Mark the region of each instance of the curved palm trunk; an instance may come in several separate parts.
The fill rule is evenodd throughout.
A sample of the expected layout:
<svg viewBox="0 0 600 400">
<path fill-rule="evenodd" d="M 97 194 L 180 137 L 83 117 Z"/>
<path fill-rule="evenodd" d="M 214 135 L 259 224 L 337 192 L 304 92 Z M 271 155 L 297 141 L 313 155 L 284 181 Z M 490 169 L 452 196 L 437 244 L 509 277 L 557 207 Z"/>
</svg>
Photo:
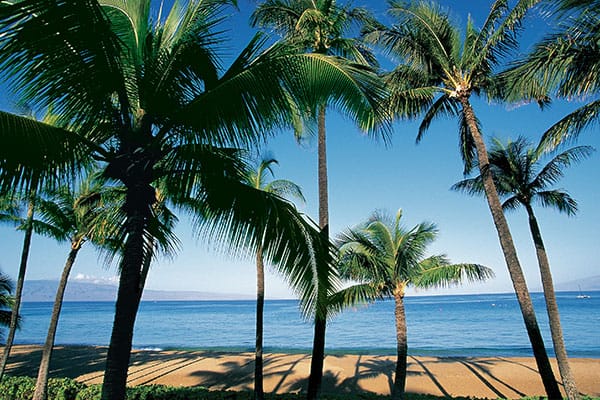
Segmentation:
<svg viewBox="0 0 600 400">
<path fill-rule="evenodd" d="M 482 178 L 487 201 L 494 221 L 505 260 L 519 304 L 536 362 L 548 399 L 561 399 L 562 396 L 552 370 L 541 334 L 523 272 L 519 262 L 514 244 L 497 192 L 489 166 L 489 161 L 486 147 L 477 125 L 474 113 L 467 96 L 461 96 L 460 99 L 465 119 L 474 141 L 478 157 L 480 173 Z"/>
<path fill-rule="evenodd" d="M 0 366 L 0 380 L 2 380 L 15 337 L 22 297 L 22 293 L 30 248 L 33 231 L 33 222 L 36 199 L 36 192 L 34 188 L 30 192 L 28 207 L 25 224 L 26 224 L 26 229 L 24 237 L 23 246 L 18 275 L 17 284 L 15 292 L 15 301 L 11 313 L 11 317 L 8 334 L 3 354 Z M 34 187 L 38 184 L 36 182 L 31 185 Z"/>
<path fill-rule="evenodd" d="M 396 333 L 397 343 L 397 360 L 395 374 L 394 385 L 392 391 L 392 399 L 402 399 L 404 395 L 405 389 L 407 370 L 407 338 L 406 317 L 404 305 L 403 301 L 405 285 L 401 282 L 394 292 L 395 308 Z"/>
<path fill-rule="evenodd" d="M 263 375 L 263 336 L 264 304 L 264 266 L 262 254 L 262 247 L 259 246 L 256 257 L 257 271 L 257 291 L 256 314 L 256 327 L 255 362 L 254 393 L 254 398 L 257 400 L 264 400 Z"/>
<path fill-rule="evenodd" d="M 149 194 L 151 187 L 138 182 L 134 187 L 128 187 L 126 205 L 127 219 L 126 223 L 128 236 L 125 245 L 123 257 L 121 264 L 120 278 L 115 310 L 114 322 L 108 351 L 101 400 L 125 400 L 127 376 L 135 321 L 141 297 L 140 291 L 142 270 L 145 261 L 144 252 L 144 231 L 150 215 L 150 206 L 154 196 Z"/>
<path fill-rule="evenodd" d="M 57 291 L 49 326 L 46 340 L 44 345 L 34 393 L 33 400 L 46 400 L 47 396 L 47 387 L 50 362 L 55 341 L 55 336 L 57 328 L 68 278 L 77 255 L 81 247 L 81 241 L 73 241 L 71 249 L 63 270 Z"/>
<path fill-rule="evenodd" d="M 569 363 L 566 349 L 564 341 L 559 312 L 555 295 L 552 276 L 547 255 L 540 230 L 531 205 L 525 205 L 528 214 L 530 227 L 536 251 L 541 277 L 548 316 L 553 345 L 561 377 L 566 395 L 569 400 L 575 400 L 579 399 L 579 393 Z"/>
<path fill-rule="evenodd" d="M 324 104 L 319 107 L 318 122 L 318 179 L 319 201 L 319 225 L 322 234 L 325 238 L 329 238 L 328 197 L 327 153 L 326 150 L 326 130 L 325 128 L 326 108 Z M 311 367 L 308 386 L 307 399 L 312 400 L 317 398 L 320 392 L 323 372 L 326 328 L 326 305 L 317 303 L 317 307 L 323 312 L 316 312 L 315 321 L 313 345 L 311 360 Z M 321 282 L 318 282 L 318 302 L 327 302 L 327 293 L 322 293 L 325 289 Z"/>
</svg>

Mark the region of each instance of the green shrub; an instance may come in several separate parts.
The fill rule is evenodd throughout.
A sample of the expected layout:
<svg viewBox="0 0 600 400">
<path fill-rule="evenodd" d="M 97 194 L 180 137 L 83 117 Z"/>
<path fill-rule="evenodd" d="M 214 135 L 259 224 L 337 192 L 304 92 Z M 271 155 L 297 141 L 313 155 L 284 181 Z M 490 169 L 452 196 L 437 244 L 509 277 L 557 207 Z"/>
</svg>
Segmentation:
<svg viewBox="0 0 600 400">
<path fill-rule="evenodd" d="M 127 400 L 252 400 L 254 396 L 252 391 L 210 391 L 202 387 L 173 387 L 161 385 L 147 385 L 127 388 Z M 102 385 L 98 384 L 89 386 L 67 378 L 60 379 L 50 379 L 48 385 L 48 400 L 100 400 Z M 17 377 L 5 376 L 0 383 L 0 400 L 31 400 L 35 389 L 35 379 L 30 377 Z M 368 393 L 357 393 L 355 394 L 325 394 L 321 396 L 321 400 L 384 400 L 390 397 Z M 265 393 L 266 400 L 303 400 L 306 395 L 293 393 L 281 394 Z M 442 400 L 438 396 L 408 393 L 405 399 L 412 400 Z M 600 398 L 585 396 L 581 400 L 600 400 Z M 520 400 L 544 400 L 539 397 L 528 397 Z M 456 397 L 450 400 L 478 400 L 468 398 Z"/>
<path fill-rule="evenodd" d="M 0 400 L 28 400 L 32 398 L 35 387 L 35 379 L 30 377 L 19 377 L 5 376 L 0 383 Z"/>
</svg>

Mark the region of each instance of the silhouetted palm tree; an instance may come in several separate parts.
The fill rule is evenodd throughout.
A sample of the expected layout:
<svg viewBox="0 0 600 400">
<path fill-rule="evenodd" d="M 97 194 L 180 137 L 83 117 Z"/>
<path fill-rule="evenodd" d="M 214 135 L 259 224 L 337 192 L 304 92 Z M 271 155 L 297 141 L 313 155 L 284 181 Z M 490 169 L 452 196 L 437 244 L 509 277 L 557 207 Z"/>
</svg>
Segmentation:
<svg viewBox="0 0 600 400">
<path fill-rule="evenodd" d="M 264 399 L 263 376 L 263 344 L 264 312 L 265 288 L 263 246 L 259 243 L 256 253 L 257 287 L 256 322 L 255 368 L 254 385 L 254 393 L 255 399 Z M 284 198 L 294 198 L 304 202 L 305 201 L 300 187 L 294 183 L 288 180 L 268 180 L 267 174 L 273 175 L 272 164 L 278 164 L 276 159 L 269 157 L 265 157 L 261 159 L 256 168 L 249 171 L 246 176 L 246 184 L 256 189 L 275 194 Z"/>
</svg>

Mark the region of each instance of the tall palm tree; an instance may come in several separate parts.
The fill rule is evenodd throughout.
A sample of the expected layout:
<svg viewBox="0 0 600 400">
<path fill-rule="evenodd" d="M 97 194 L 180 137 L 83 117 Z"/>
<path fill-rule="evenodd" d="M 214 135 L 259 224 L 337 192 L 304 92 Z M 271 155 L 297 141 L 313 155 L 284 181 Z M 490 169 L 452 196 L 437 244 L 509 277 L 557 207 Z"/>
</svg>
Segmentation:
<svg viewBox="0 0 600 400">
<path fill-rule="evenodd" d="M 423 115 L 416 141 L 421 140 L 434 118 L 454 116 L 459 118 L 460 145 L 467 172 L 476 158 L 482 176 L 487 200 L 497 232 L 506 263 L 521 310 L 538 368 L 548 397 L 552 399 L 560 398 L 561 394 L 548 358 L 525 279 L 489 168 L 488 154 L 481 132 L 481 127 L 471 103 L 472 95 L 485 95 L 489 98 L 498 98 L 502 94 L 495 78 L 494 70 L 501 61 L 502 57 L 517 46 L 516 36 L 522 20 L 530 8 L 539 1 L 533 0 L 518 0 L 511 9 L 507 0 L 496 0 L 491 7 L 490 12 L 481 29 L 477 29 L 470 19 L 462 36 L 461 31 L 453 22 L 446 11 L 434 3 L 418 2 L 408 4 L 391 1 L 389 12 L 397 21 L 391 28 L 375 27 L 366 39 L 381 46 L 401 62 L 387 77 L 387 82 L 393 92 L 390 105 L 400 114 L 411 116 Z"/>
<path fill-rule="evenodd" d="M 535 45 L 529 54 L 514 63 L 511 68 L 503 73 L 509 96 L 519 99 L 524 97 L 536 101 L 548 91 L 555 93 L 559 98 L 584 100 L 585 104 L 562 118 L 546 131 L 540 144 L 541 149 L 551 150 L 563 141 L 574 139 L 586 128 L 592 126 L 599 121 L 600 109 L 600 80 L 597 72 L 600 67 L 600 49 L 597 44 L 600 40 L 600 32 L 597 28 L 600 24 L 600 0 L 561 0 L 556 2 L 547 2 L 560 21 L 555 32 L 548 35 Z"/>
<path fill-rule="evenodd" d="M 251 25 L 266 28 L 273 28 L 287 41 L 298 46 L 301 51 L 316 54 L 329 54 L 346 58 L 366 66 L 376 64 L 375 59 L 370 50 L 358 40 L 346 37 L 353 26 L 360 27 L 371 21 L 371 17 L 366 9 L 340 5 L 334 0 L 265 0 L 259 4 L 251 17 Z M 322 381 L 327 315 L 327 298 L 333 287 L 322 284 L 319 297 L 319 311 L 315 315 L 314 341 L 308 390 L 308 399 L 314 399 L 318 394 Z M 317 113 L 318 179 L 319 207 L 319 225 L 324 237 L 329 237 L 328 174 L 327 170 L 326 129 L 326 112 L 328 103 L 324 101 L 318 104 Z M 356 120 L 360 127 L 375 132 L 371 123 L 360 118 Z M 327 271 L 323 271 L 323 275 L 327 276 Z"/>
<path fill-rule="evenodd" d="M 559 189 L 549 189 L 564 175 L 563 169 L 590 155 L 593 150 L 591 147 L 581 146 L 566 150 L 555 156 L 543 166 L 540 161 L 540 152 L 533 149 L 526 139 L 520 138 L 505 145 L 496 139 L 490 152 L 490 166 L 499 194 L 506 197 L 502 205 L 504 210 L 513 210 L 523 205 L 527 213 L 540 271 L 553 345 L 564 388 L 569 399 L 579 399 L 579 393 L 569 365 L 560 319 L 549 262 L 539 226 L 533 210 L 533 203 L 554 208 L 569 215 L 574 215 L 577 210 L 577 202 L 566 192 Z M 473 178 L 464 180 L 454 185 L 452 189 L 463 191 L 469 194 L 484 194 L 481 176 Z"/>
<path fill-rule="evenodd" d="M 259 243 L 256 253 L 257 287 L 256 322 L 255 368 L 254 387 L 254 393 L 255 399 L 264 399 L 263 376 L 263 333 L 265 284 L 264 277 L 264 261 L 262 245 Z M 276 159 L 267 156 L 262 158 L 255 169 L 248 171 L 246 178 L 246 184 L 256 189 L 275 194 L 285 198 L 293 198 L 304 202 L 305 200 L 300 187 L 294 183 L 288 180 L 278 179 L 269 181 L 267 175 L 274 175 L 272 168 L 273 165 L 279 163 Z"/>
<path fill-rule="evenodd" d="M 407 366 L 407 334 L 404 302 L 405 290 L 408 286 L 427 288 L 457 284 L 465 280 L 478 281 L 493 277 L 492 269 L 476 264 L 453 264 L 443 255 L 426 256 L 427 247 L 435 240 L 438 231 L 433 223 L 421 223 L 409 229 L 401 225 L 402 210 L 399 210 L 394 218 L 382 213 L 375 213 L 369 220 L 358 227 L 350 230 L 340 236 L 339 241 L 340 251 L 339 260 L 342 276 L 374 286 L 381 295 L 392 297 L 395 302 L 395 313 L 397 348 L 397 359 L 392 399 L 400 399 L 404 396 Z"/>
<path fill-rule="evenodd" d="M 120 279 L 101 399 L 124 400 L 134 323 L 139 304 L 143 266 L 150 253 L 147 238 L 158 184 L 165 181 L 166 195 L 184 209 L 194 199 L 193 210 L 204 212 L 203 221 L 226 222 L 210 231 L 239 243 L 253 245 L 264 232 L 265 255 L 288 272 L 307 304 L 311 304 L 315 257 L 329 250 L 310 223 L 292 209 L 271 199 L 259 214 L 250 211 L 244 197 L 260 197 L 240 184 L 242 175 L 238 153 L 226 148 L 254 146 L 274 127 L 287 125 L 297 110 L 313 110 L 317 104 L 333 99 L 344 111 L 371 122 L 376 119 L 373 97 L 384 94 L 374 74 L 342 60 L 317 54 L 299 54 L 286 45 L 276 45 L 263 52 L 264 40 L 257 34 L 227 71 L 222 70 L 218 51 L 224 39 L 215 29 L 226 1 L 204 0 L 175 1 L 169 10 L 158 4 L 153 8 L 148 0 L 26 0 L 0 6 L 0 69 L 21 99 L 39 110 L 52 106 L 59 118 L 53 126 L 32 123 L 9 113 L 0 113 L 0 137 L 5 145 L 0 151 L 0 188 L 33 187 L 31 176 L 38 171 L 47 171 L 46 177 L 72 175 L 85 158 L 92 156 L 103 166 L 105 176 L 125 186 L 124 207 L 126 237 L 120 262 Z M 268 217 L 266 208 L 285 207 L 288 222 Z M 58 167 L 69 166 L 58 174 Z"/>
</svg>

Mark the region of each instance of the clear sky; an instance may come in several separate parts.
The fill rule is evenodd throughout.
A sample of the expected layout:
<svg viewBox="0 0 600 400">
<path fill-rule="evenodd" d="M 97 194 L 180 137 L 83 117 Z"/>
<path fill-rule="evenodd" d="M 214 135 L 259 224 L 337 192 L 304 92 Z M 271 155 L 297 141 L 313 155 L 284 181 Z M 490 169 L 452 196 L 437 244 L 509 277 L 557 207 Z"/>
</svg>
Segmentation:
<svg viewBox="0 0 600 400">
<path fill-rule="evenodd" d="M 417 122 L 404 122 L 395 124 L 392 143 L 388 146 L 364 136 L 349 121 L 330 111 L 327 124 L 329 161 L 330 223 L 332 236 L 363 221 L 375 210 L 384 209 L 394 213 L 402 207 L 405 224 L 411 226 L 424 221 L 436 222 L 440 231 L 438 239 L 430 248 L 432 254 L 446 253 L 453 262 L 472 262 L 486 265 L 494 269 L 497 278 L 483 284 L 470 284 L 447 290 L 431 290 L 425 293 L 509 292 L 512 288 L 489 211 L 483 198 L 472 198 L 448 189 L 463 177 L 459 152 L 457 123 L 454 119 L 435 122 L 421 143 L 415 144 Z M 600 275 L 599 220 L 600 188 L 595 184 L 600 168 L 600 153 L 596 152 L 588 159 L 568 169 L 565 178 L 556 186 L 568 190 L 579 203 L 579 215 L 570 217 L 536 207 L 556 283 Z M 252 295 L 256 291 L 254 257 L 236 258 L 214 252 L 204 239 L 195 236 L 186 218 L 182 216 L 177 231 L 183 247 L 173 260 L 160 259 L 153 267 L 146 287 L 150 289 L 189 290 Z M 513 106 L 493 105 L 475 99 L 474 106 L 486 137 L 513 138 L 523 134 L 536 144 L 542 132 L 579 104 L 574 102 L 557 102 L 542 112 L 534 105 Z M 263 150 L 274 155 L 281 164 L 275 168 L 276 177 L 294 181 L 302 187 L 307 202 L 298 206 L 302 211 L 317 220 L 317 164 L 316 141 L 299 146 L 288 131 L 271 138 Z M 33 239 L 27 279 L 58 279 L 69 250 L 68 243 L 58 244 L 37 236 Z M 525 213 L 521 210 L 507 215 L 530 289 L 540 289 L 537 264 Z M 0 229 L 0 269 L 16 279 L 23 234 L 3 225 Z M 72 273 L 75 279 L 115 280 L 116 269 L 103 266 L 92 247 L 84 247 Z M 254 3 L 242 0 L 239 12 L 232 10 L 231 54 L 248 42 L 251 32 L 245 21 Z M 464 25 L 468 11 L 480 25 L 488 10 L 490 0 L 473 2 L 447 0 L 441 3 L 451 8 Z M 269 298 L 293 297 L 281 278 L 272 273 L 267 276 L 266 290 Z M 581 134 L 577 144 L 600 148 L 600 134 L 597 127 Z M 537 18 L 526 23 L 526 41 L 539 37 L 547 23 Z M 369 6 L 380 17 L 384 16 L 385 1 L 356 0 L 353 4 Z M 2 97 L 0 107 L 9 110 L 9 99 Z"/>
</svg>

